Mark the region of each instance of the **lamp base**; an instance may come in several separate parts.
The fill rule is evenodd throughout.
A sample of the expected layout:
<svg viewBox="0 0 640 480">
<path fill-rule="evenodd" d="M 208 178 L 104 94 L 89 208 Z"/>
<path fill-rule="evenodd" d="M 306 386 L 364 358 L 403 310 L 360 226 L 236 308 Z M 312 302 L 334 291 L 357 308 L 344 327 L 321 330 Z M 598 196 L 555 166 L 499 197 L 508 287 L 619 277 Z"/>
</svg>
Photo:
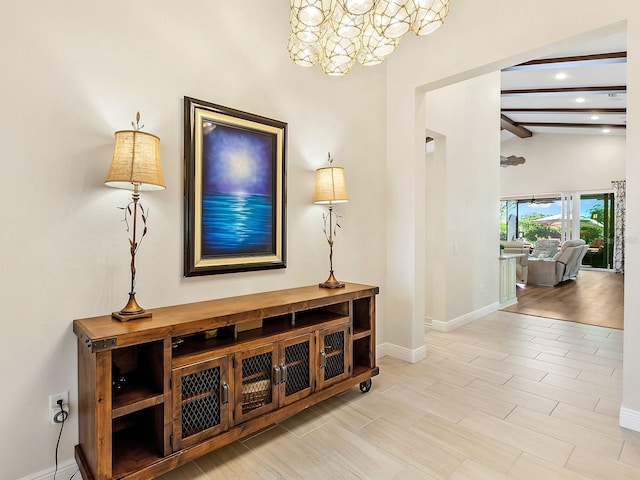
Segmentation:
<svg viewBox="0 0 640 480">
<path fill-rule="evenodd" d="M 319 286 L 323 288 L 329 288 L 333 289 L 338 288 L 342 288 L 346 286 L 343 282 L 339 282 L 335 277 L 332 271 L 331 270 L 329 277 L 324 283 L 320 283 Z"/>
<path fill-rule="evenodd" d="M 131 292 L 129 295 L 129 300 L 127 304 L 123 309 L 118 312 L 113 312 L 112 317 L 117 319 L 122 322 L 132 320 L 144 318 L 151 318 L 153 313 L 145 311 L 137 302 L 135 298 L 135 293 Z"/>
<path fill-rule="evenodd" d="M 153 313 L 144 311 L 143 313 L 134 314 L 130 314 L 119 312 L 112 312 L 112 317 L 122 322 L 139 319 L 146 318 L 151 318 Z"/>
</svg>

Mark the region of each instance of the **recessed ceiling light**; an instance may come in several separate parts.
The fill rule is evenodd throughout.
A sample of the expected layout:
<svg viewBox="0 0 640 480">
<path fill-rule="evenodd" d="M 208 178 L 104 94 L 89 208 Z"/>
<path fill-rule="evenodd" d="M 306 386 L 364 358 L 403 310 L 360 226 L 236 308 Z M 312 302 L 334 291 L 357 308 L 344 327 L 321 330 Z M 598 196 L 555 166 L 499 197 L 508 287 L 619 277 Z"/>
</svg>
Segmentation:
<svg viewBox="0 0 640 480">
<path fill-rule="evenodd" d="M 610 133 L 610 129 L 606 128 L 602 130 L 602 133 Z"/>
<path fill-rule="evenodd" d="M 597 115 L 593 115 L 589 118 L 591 118 L 591 120 L 598 120 L 600 117 Z"/>
<path fill-rule="evenodd" d="M 567 78 L 567 74 L 563 72 L 562 72 L 555 74 L 555 78 L 558 80 L 563 80 Z"/>
<path fill-rule="evenodd" d="M 578 103 L 583 103 L 587 100 L 583 97 L 579 97 L 574 100 Z"/>
</svg>

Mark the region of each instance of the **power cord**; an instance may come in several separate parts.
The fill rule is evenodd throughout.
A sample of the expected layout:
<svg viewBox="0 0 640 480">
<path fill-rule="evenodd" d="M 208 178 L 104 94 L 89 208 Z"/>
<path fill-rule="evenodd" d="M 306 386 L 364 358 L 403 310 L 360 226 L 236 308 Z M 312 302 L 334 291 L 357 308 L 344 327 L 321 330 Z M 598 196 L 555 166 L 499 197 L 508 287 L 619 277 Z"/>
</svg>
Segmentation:
<svg viewBox="0 0 640 480">
<path fill-rule="evenodd" d="M 53 480 L 55 480 L 57 474 L 58 466 L 58 453 L 61 437 L 63 431 L 64 425 L 69 415 L 69 411 L 65 411 L 63 407 L 63 403 L 62 399 L 57 400 L 57 404 L 60 408 L 60 411 L 55 414 L 53 419 L 55 423 L 59 423 L 61 425 L 56 445 L 55 452 L 55 469 L 53 477 Z"/>
<path fill-rule="evenodd" d="M 61 424 L 64 425 L 64 423 L 67 419 L 69 415 L 69 412 L 64 410 L 63 405 L 63 400 L 58 398 L 57 403 L 58 407 L 59 405 L 60 411 L 55 414 L 53 419 L 55 423 Z"/>
</svg>

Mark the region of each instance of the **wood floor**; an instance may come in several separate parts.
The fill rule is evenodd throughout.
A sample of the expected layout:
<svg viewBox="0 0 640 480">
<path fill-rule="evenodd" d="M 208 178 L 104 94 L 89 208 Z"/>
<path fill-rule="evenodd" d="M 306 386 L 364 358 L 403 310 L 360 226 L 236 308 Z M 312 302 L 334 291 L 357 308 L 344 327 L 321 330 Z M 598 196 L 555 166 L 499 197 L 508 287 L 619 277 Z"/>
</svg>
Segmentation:
<svg viewBox="0 0 640 480">
<path fill-rule="evenodd" d="M 425 335 L 429 358 L 413 365 L 387 356 L 379 361 L 381 372 L 369 393 L 363 394 L 356 388 L 328 400 L 250 438 L 225 447 L 160 478 L 164 480 L 269 479 L 352 479 L 543 480 L 640 480 L 640 434 L 618 427 L 621 392 L 623 331 L 499 311 L 447 334 L 428 330 Z"/>
<path fill-rule="evenodd" d="M 623 301 L 624 289 L 624 275 L 608 272 L 599 271 L 581 270 L 578 277 L 574 280 L 563 282 L 553 287 L 547 287 L 532 285 L 517 288 L 518 303 L 503 310 L 512 312 L 602 326 L 619 329 L 623 329 L 624 321 Z"/>
</svg>

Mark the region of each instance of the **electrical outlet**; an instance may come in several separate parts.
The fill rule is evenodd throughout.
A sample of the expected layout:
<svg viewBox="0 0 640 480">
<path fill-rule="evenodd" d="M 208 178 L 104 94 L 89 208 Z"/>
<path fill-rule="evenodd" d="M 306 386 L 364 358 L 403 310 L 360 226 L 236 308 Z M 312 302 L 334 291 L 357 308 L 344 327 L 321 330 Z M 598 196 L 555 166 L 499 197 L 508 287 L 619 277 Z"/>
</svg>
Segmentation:
<svg viewBox="0 0 640 480">
<path fill-rule="evenodd" d="M 60 412 L 60 407 L 57 402 L 62 399 L 62 409 L 66 412 L 68 417 L 69 411 L 69 392 L 67 391 L 62 393 L 54 394 L 49 396 L 49 417 L 51 425 L 57 425 L 63 422 L 62 421 L 59 416 Z"/>
</svg>

